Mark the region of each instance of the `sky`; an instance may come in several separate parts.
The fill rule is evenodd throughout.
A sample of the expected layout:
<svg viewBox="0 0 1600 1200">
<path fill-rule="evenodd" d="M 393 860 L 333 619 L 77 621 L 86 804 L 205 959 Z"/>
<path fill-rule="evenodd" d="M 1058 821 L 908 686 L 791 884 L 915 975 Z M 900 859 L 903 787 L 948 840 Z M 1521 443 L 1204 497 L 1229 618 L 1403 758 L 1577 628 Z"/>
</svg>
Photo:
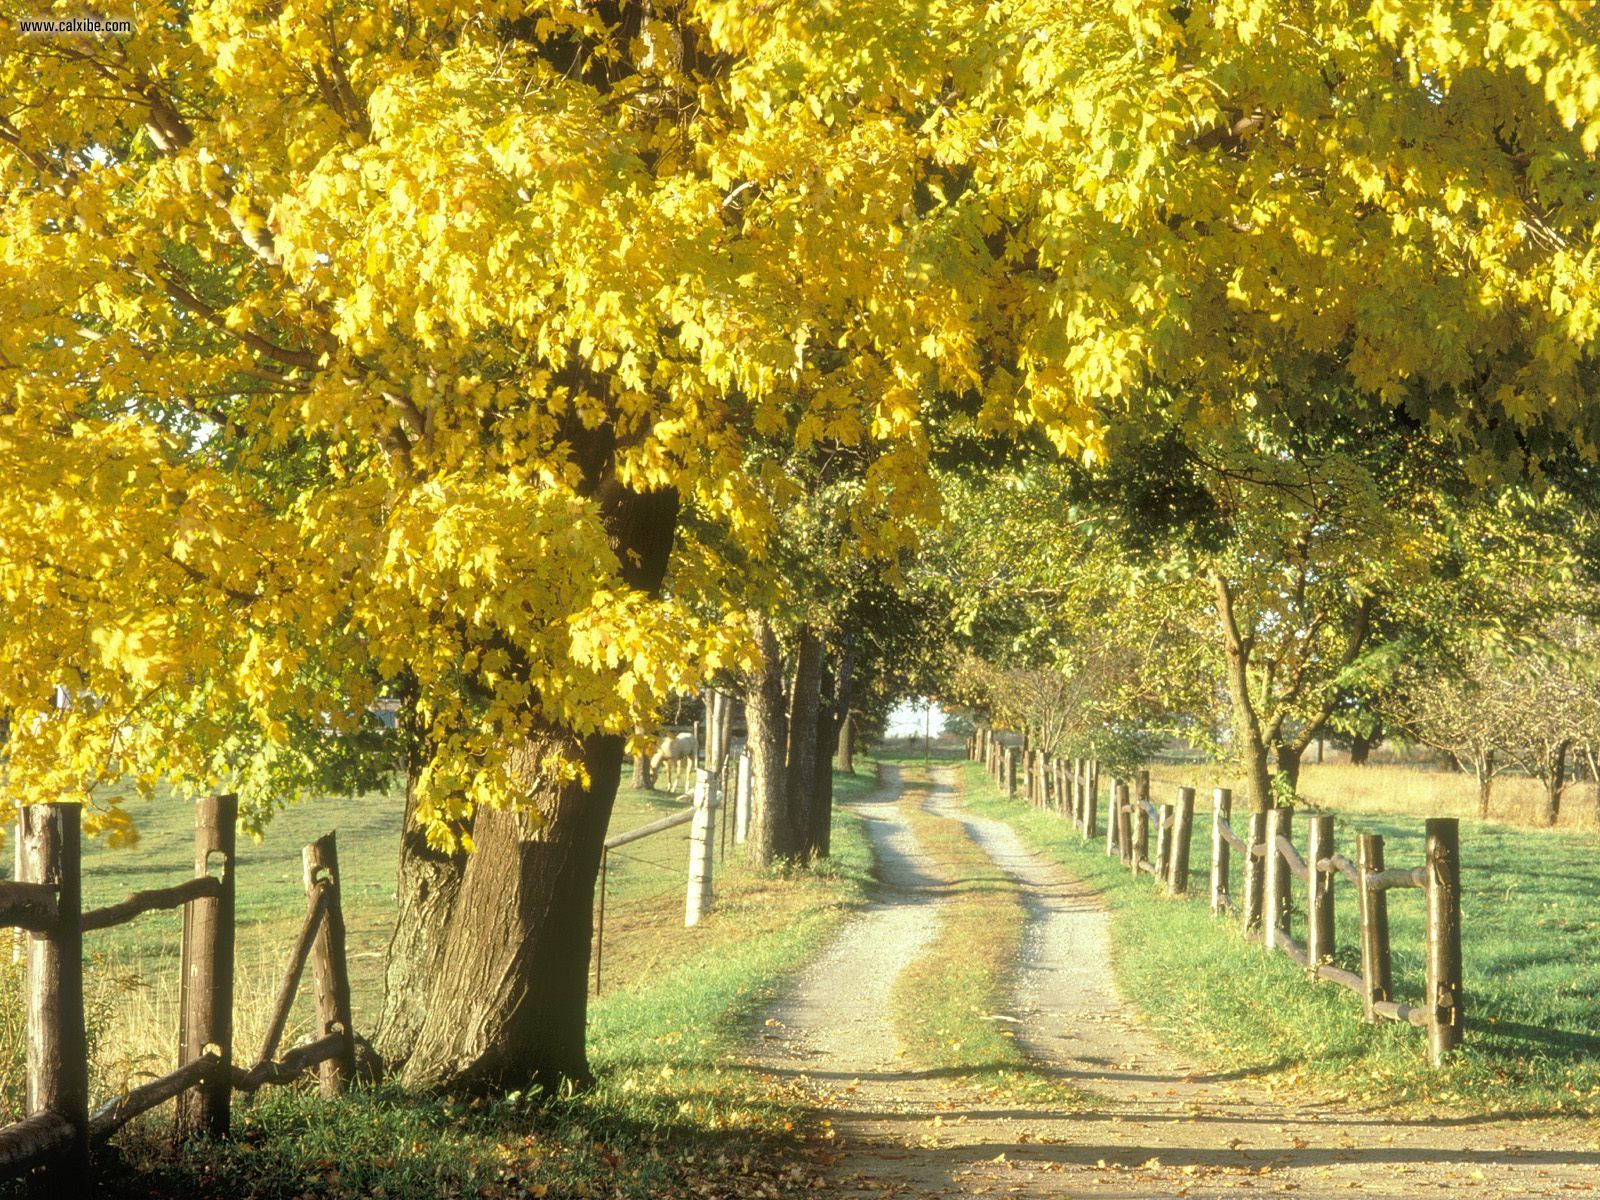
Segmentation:
<svg viewBox="0 0 1600 1200">
<path fill-rule="evenodd" d="M 889 717 L 886 736 L 891 738 L 921 735 L 924 731 L 925 701 L 919 698 L 909 701 L 904 701 L 893 710 Z M 930 732 L 937 736 L 943 729 L 945 714 L 938 704 L 933 703 Z"/>
</svg>

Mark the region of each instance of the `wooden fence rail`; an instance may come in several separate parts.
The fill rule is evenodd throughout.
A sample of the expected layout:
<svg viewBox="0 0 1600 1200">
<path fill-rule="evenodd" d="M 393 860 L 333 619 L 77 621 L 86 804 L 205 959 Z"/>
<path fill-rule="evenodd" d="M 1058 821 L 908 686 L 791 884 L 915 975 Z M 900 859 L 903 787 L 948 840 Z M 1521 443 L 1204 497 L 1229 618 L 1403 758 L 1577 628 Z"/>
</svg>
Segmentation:
<svg viewBox="0 0 1600 1200">
<path fill-rule="evenodd" d="M 84 1192 L 91 1145 L 102 1142 L 135 1117 L 169 1100 L 178 1101 L 174 1127 L 179 1139 L 197 1133 L 225 1137 L 229 1130 L 231 1093 L 294 1079 L 313 1067 L 322 1068 L 324 1095 L 341 1091 L 353 1073 L 355 1051 L 335 841 L 331 833 L 304 848 L 308 914 L 292 953 L 258 1061 L 248 1072 L 234 1067 L 232 1057 L 236 800 L 231 796 L 211 796 L 196 803 L 195 876 L 178 884 L 131 893 L 120 902 L 84 912 L 81 905 L 81 805 L 65 804 L 26 805 L 19 814 L 19 873 L 27 877 L 0 884 L 0 924 L 27 931 L 26 973 L 28 1117 L 0 1130 L 0 1179 L 45 1169 L 52 1189 L 64 1195 Z M 150 911 L 178 908 L 183 914 L 178 1065 L 174 1071 L 121 1093 L 91 1112 L 83 1002 L 83 933 L 122 924 Z M 274 1059 L 308 957 L 312 963 L 319 1026 L 317 1040 Z"/>
<path fill-rule="evenodd" d="M 1244 834 L 1233 829 L 1232 792 L 1221 787 L 1213 792 L 1208 901 L 1213 916 L 1236 915 L 1243 933 L 1301 966 L 1310 981 L 1332 982 L 1361 996 L 1366 1021 L 1395 1020 L 1427 1031 L 1430 1062 L 1439 1066 L 1464 1038 L 1461 943 L 1459 823 L 1453 817 L 1426 820 L 1424 863 L 1417 867 L 1385 868 L 1383 837 L 1359 832 L 1354 860 L 1335 850 L 1333 817 L 1320 813 L 1309 818 L 1303 855 L 1293 839 L 1293 808 L 1281 807 L 1250 814 Z M 1148 771 L 1140 770 L 1132 780 L 1109 780 L 1105 853 L 1120 860 L 1134 877 L 1150 875 L 1172 896 L 1188 895 L 1195 791 L 1179 787 L 1174 804 L 1152 804 Z M 1423 890 L 1427 909 L 1423 1003 L 1409 1006 L 1393 999 L 1387 893 L 1399 889 Z M 1069 817 L 1085 839 L 1094 839 L 1098 765 L 1066 768 L 1040 753 L 1034 775 L 1068 789 L 1066 800 L 1049 803 L 1047 790 L 1023 793 L 1039 806 Z M 1359 973 L 1336 965 L 1335 915 L 1339 882 L 1353 886 L 1359 917 Z M 1000 731 L 980 728 L 969 742 L 969 756 L 984 763 L 998 786 L 1007 791 L 1016 748 L 1003 742 Z M 1305 932 L 1303 943 L 1291 934 L 1292 897 L 1297 890 L 1304 894 Z M 1234 857 L 1239 861 L 1237 894 L 1231 876 Z"/>
</svg>

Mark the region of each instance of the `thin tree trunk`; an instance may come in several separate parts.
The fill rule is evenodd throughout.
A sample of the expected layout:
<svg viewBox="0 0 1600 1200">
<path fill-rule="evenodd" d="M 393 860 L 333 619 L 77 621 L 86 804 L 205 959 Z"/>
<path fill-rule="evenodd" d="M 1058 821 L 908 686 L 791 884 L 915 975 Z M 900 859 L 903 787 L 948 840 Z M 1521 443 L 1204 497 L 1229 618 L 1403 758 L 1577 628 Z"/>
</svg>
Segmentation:
<svg viewBox="0 0 1600 1200">
<path fill-rule="evenodd" d="M 825 672 L 820 690 L 822 699 L 819 705 L 817 734 L 814 744 L 815 765 L 810 803 L 810 822 L 807 841 L 807 858 L 826 858 L 830 853 L 833 785 L 832 780 L 833 761 L 839 726 L 837 692 L 842 683 L 842 677 L 836 678 Z"/>
<path fill-rule="evenodd" d="M 1253 811 L 1267 811 L 1274 803 L 1269 754 L 1250 692 L 1249 679 L 1249 657 L 1251 642 L 1242 635 L 1238 627 L 1230 587 L 1219 574 L 1213 577 L 1216 594 L 1216 605 L 1223 632 L 1227 663 L 1227 684 L 1234 715 L 1234 733 L 1239 757 L 1245 773 L 1246 799 Z"/>
<path fill-rule="evenodd" d="M 1473 763 L 1476 777 L 1478 798 L 1478 818 L 1485 819 L 1489 816 L 1491 791 L 1495 764 L 1495 753 L 1492 749 L 1481 755 L 1474 755 Z"/>
<path fill-rule="evenodd" d="M 845 713 L 839 725 L 835 765 L 838 770 L 847 773 L 853 773 L 853 759 L 855 751 L 856 729 L 856 717 L 854 711 Z"/>
<path fill-rule="evenodd" d="M 789 718 L 786 781 L 786 821 L 780 832 L 779 854 L 803 862 L 809 857 L 813 819 L 812 808 L 815 790 L 824 645 L 816 632 L 808 626 L 801 629 L 798 642 Z"/>
<path fill-rule="evenodd" d="M 1545 780 L 1546 788 L 1546 802 L 1545 825 L 1554 826 L 1559 818 L 1560 806 L 1565 784 L 1566 760 L 1572 739 L 1564 739 L 1555 746 L 1549 761 L 1549 769 Z"/>
<path fill-rule="evenodd" d="M 752 614 L 752 625 L 763 661 L 747 681 L 746 696 L 747 744 L 751 754 L 751 814 L 746 846 L 749 864 L 763 869 L 770 865 L 778 850 L 780 828 L 784 822 L 785 790 L 784 753 L 786 738 L 782 665 L 778 645 L 772 627 L 763 614 Z"/>
<path fill-rule="evenodd" d="M 651 752 L 647 751 L 633 755 L 632 785 L 635 789 L 648 790 L 655 790 L 654 774 L 651 768 Z M 650 731 L 641 726 L 635 730 L 637 738 L 643 739 L 650 735 Z"/>
<path fill-rule="evenodd" d="M 837 747 L 833 763 L 840 771 L 853 772 L 854 734 L 854 722 L 852 712 L 854 687 L 855 641 L 853 634 L 844 635 L 834 703 L 834 733 L 824 744 Z M 831 793 L 831 773 L 828 785 Z"/>
</svg>

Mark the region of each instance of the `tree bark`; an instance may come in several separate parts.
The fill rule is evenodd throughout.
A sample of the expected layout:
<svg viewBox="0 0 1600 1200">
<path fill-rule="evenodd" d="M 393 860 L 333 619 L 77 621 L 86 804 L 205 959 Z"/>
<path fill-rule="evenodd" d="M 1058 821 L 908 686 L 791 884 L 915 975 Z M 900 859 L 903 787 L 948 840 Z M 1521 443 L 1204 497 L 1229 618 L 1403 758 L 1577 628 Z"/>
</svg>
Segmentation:
<svg viewBox="0 0 1600 1200">
<path fill-rule="evenodd" d="M 412 727 L 408 742 L 406 795 L 397 878 L 397 916 L 387 955 L 384 1001 L 372 1043 L 392 1074 L 403 1068 L 426 1018 L 429 992 L 442 960 L 450 918 L 458 897 L 467 858 L 461 851 L 441 851 L 430 846 L 416 816 L 416 784 L 421 765 L 412 707 L 406 706 L 401 709 L 400 721 Z"/>
<path fill-rule="evenodd" d="M 1303 747 L 1297 744 L 1280 744 L 1275 748 L 1277 771 L 1286 781 L 1291 791 L 1297 788 L 1302 765 Z"/>
<path fill-rule="evenodd" d="M 538 727 L 514 753 L 527 786 L 522 810 L 479 809 L 469 821 L 475 853 L 445 855 L 429 848 L 408 801 L 397 888 L 398 902 L 384 1009 L 375 1040 L 409 1088 L 481 1094 L 507 1089 L 555 1090 L 567 1082 L 583 1087 L 591 1081 L 585 1042 L 592 905 L 601 849 L 620 778 L 626 739 L 614 734 L 578 735 L 562 728 Z M 679 501 L 674 491 L 636 493 L 624 488 L 610 471 L 611 444 L 604 429 L 572 445 L 618 560 L 623 585 L 654 594 L 664 578 L 676 528 Z M 583 763 L 591 785 L 554 781 L 541 765 L 552 751 Z"/>
<path fill-rule="evenodd" d="M 854 734 L 854 721 L 852 712 L 854 687 L 855 643 L 853 635 L 847 633 L 844 638 L 833 707 L 835 732 L 824 744 L 835 746 L 834 764 L 841 771 L 853 774 Z M 830 795 L 832 786 L 830 769 L 828 781 Z"/>
<path fill-rule="evenodd" d="M 819 706 L 817 736 L 814 743 L 815 766 L 809 807 L 810 819 L 806 850 L 807 859 L 827 858 L 830 852 L 833 787 L 832 774 L 835 742 L 838 734 L 837 698 L 831 700 L 825 699 Z M 831 690 L 825 686 L 824 692 Z"/>
<path fill-rule="evenodd" d="M 620 774 L 624 744 L 622 737 L 595 735 L 578 747 L 563 732 L 532 738 L 521 750 L 522 774 L 529 780 L 531 812 L 482 809 L 472 818 L 473 853 L 467 858 L 422 1022 L 400 1079 L 408 1088 L 484 1094 L 510 1089 L 554 1090 L 567 1081 L 581 1087 L 591 1083 L 584 1036 L 595 877 Z M 541 778 L 540 760 L 554 750 L 585 763 L 591 780 L 590 788 Z"/>
<path fill-rule="evenodd" d="M 813 805 L 817 772 L 819 727 L 824 649 L 822 641 L 814 629 L 805 625 L 799 635 L 789 717 L 785 793 L 786 819 L 780 829 L 779 854 L 803 863 L 809 859 L 812 846 Z"/>
<path fill-rule="evenodd" d="M 853 760 L 855 751 L 856 729 L 856 719 L 853 711 L 846 711 L 839 723 L 839 727 L 835 765 L 842 772 L 853 773 Z"/>
<path fill-rule="evenodd" d="M 752 614 L 752 625 L 762 657 L 761 664 L 747 682 L 745 697 L 748 745 L 751 753 L 751 813 L 746 845 L 748 863 L 762 869 L 769 867 L 778 851 L 780 826 L 784 823 L 785 791 L 784 751 L 786 740 L 782 663 L 773 628 L 762 614 Z"/>
<path fill-rule="evenodd" d="M 1489 815 L 1491 790 L 1494 772 L 1495 753 L 1492 749 L 1481 755 L 1474 755 L 1473 761 L 1478 793 L 1478 817 L 1485 820 Z"/>
<path fill-rule="evenodd" d="M 1253 641 L 1242 635 L 1237 624 L 1231 588 L 1219 574 L 1213 580 L 1216 596 L 1216 605 L 1223 632 L 1227 663 L 1227 684 L 1234 715 L 1234 734 L 1245 777 L 1247 801 L 1253 811 L 1268 811 L 1273 805 L 1274 799 L 1268 750 L 1250 692 L 1249 677 L 1249 656 Z"/>
<path fill-rule="evenodd" d="M 1355 734 L 1351 736 L 1350 761 L 1352 765 L 1367 765 L 1371 752 L 1377 741 L 1381 740 L 1382 731 L 1378 730 L 1371 734 Z"/>
<path fill-rule="evenodd" d="M 1561 801 L 1566 779 L 1566 759 L 1571 743 L 1571 738 L 1560 741 L 1554 747 L 1549 760 L 1548 770 L 1544 780 L 1546 789 L 1546 802 L 1545 825 L 1554 826 L 1558 820 Z"/>
<path fill-rule="evenodd" d="M 651 768 L 651 753 L 647 752 L 633 755 L 632 786 L 636 789 L 655 791 L 654 773 Z M 651 732 L 641 726 L 635 730 L 636 737 L 643 738 L 650 736 Z"/>
</svg>

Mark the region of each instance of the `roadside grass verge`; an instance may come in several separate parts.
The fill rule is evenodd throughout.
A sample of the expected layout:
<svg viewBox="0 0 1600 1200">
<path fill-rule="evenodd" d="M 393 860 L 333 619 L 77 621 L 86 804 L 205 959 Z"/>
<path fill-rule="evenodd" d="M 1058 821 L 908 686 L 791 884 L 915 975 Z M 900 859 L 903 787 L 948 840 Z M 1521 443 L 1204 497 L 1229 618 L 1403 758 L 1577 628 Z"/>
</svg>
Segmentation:
<svg viewBox="0 0 1600 1200">
<path fill-rule="evenodd" d="M 310 1082 L 266 1091 L 251 1105 L 236 1097 L 234 1139 L 224 1143 L 194 1142 L 176 1152 L 166 1145 L 170 1108 L 137 1122 L 118 1138 L 122 1163 L 108 1163 L 106 1196 L 122 1198 L 234 1195 L 262 1200 L 372 1198 L 580 1196 L 636 1197 L 743 1196 L 804 1167 L 793 1131 L 799 1102 L 766 1086 L 732 1059 L 766 1001 L 862 900 L 870 881 L 871 851 L 858 819 L 842 810 L 835 818 L 832 858 L 815 872 L 752 872 L 730 844 L 727 862 L 718 861 L 715 908 L 696 930 L 682 928 L 685 847 L 658 851 L 679 865 L 675 880 L 639 867 L 633 879 L 613 873 L 610 904 L 664 910 L 658 919 L 608 927 L 606 985 L 590 1012 L 591 1059 L 599 1082 L 584 1095 L 546 1100 L 514 1095 L 488 1104 L 409 1096 L 390 1086 L 355 1091 L 335 1102 L 320 1101 Z M 665 797 L 622 796 L 613 829 L 628 829 L 658 814 Z M 836 798 L 847 801 L 874 788 L 875 775 L 836 776 Z M 672 840 L 677 829 L 633 847 Z"/>
<path fill-rule="evenodd" d="M 1364 1025 L 1358 997 L 1329 983 L 1310 985 L 1295 964 L 1240 935 L 1236 918 L 1211 918 L 1205 899 L 1210 829 L 1209 796 L 1197 796 L 1190 900 L 1163 897 L 1149 876 L 1134 880 L 1120 864 L 1104 855 L 1104 803 L 1100 813 L 1101 836 L 1087 843 L 1062 818 L 1007 799 L 990 784 L 980 765 L 962 762 L 973 811 L 1007 819 L 1029 843 L 1103 891 L 1113 915 L 1114 971 L 1123 994 L 1148 1017 L 1165 1041 L 1219 1069 L 1245 1070 L 1269 1086 L 1309 1084 L 1318 1093 L 1364 1104 L 1436 1107 L 1453 1112 L 1595 1116 L 1600 1110 L 1600 871 L 1592 836 L 1558 838 L 1493 823 L 1463 821 L 1463 938 L 1467 1041 L 1453 1061 L 1440 1071 L 1428 1067 L 1423 1033 L 1390 1022 Z M 1392 893 L 1389 906 L 1396 998 L 1418 1004 L 1422 992 L 1425 913 L 1421 892 Z M 1383 834 L 1388 866 L 1421 864 L 1422 818 L 1335 814 L 1336 844 L 1347 853 L 1358 830 Z M 1358 971 L 1356 897 L 1342 880 L 1336 884 L 1337 964 Z M 1292 934 L 1304 944 L 1303 885 L 1296 885 Z M 1156 784 L 1152 799 L 1166 800 L 1166 784 Z M 1238 854 L 1231 866 L 1235 893 L 1239 886 Z M 1296 821 L 1297 844 L 1302 844 L 1304 821 Z"/>
<path fill-rule="evenodd" d="M 1009 1022 L 1027 915 L 1021 887 L 974 842 L 960 820 L 926 810 L 931 786 L 921 767 L 906 760 L 900 808 L 943 885 L 938 931 L 925 951 L 896 978 L 890 996 L 891 1015 L 903 1052 L 920 1067 L 1015 1101 L 1065 1103 L 1076 1101 L 1077 1093 L 1042 1074 L 1016 1043 Z"/>
</svg>

